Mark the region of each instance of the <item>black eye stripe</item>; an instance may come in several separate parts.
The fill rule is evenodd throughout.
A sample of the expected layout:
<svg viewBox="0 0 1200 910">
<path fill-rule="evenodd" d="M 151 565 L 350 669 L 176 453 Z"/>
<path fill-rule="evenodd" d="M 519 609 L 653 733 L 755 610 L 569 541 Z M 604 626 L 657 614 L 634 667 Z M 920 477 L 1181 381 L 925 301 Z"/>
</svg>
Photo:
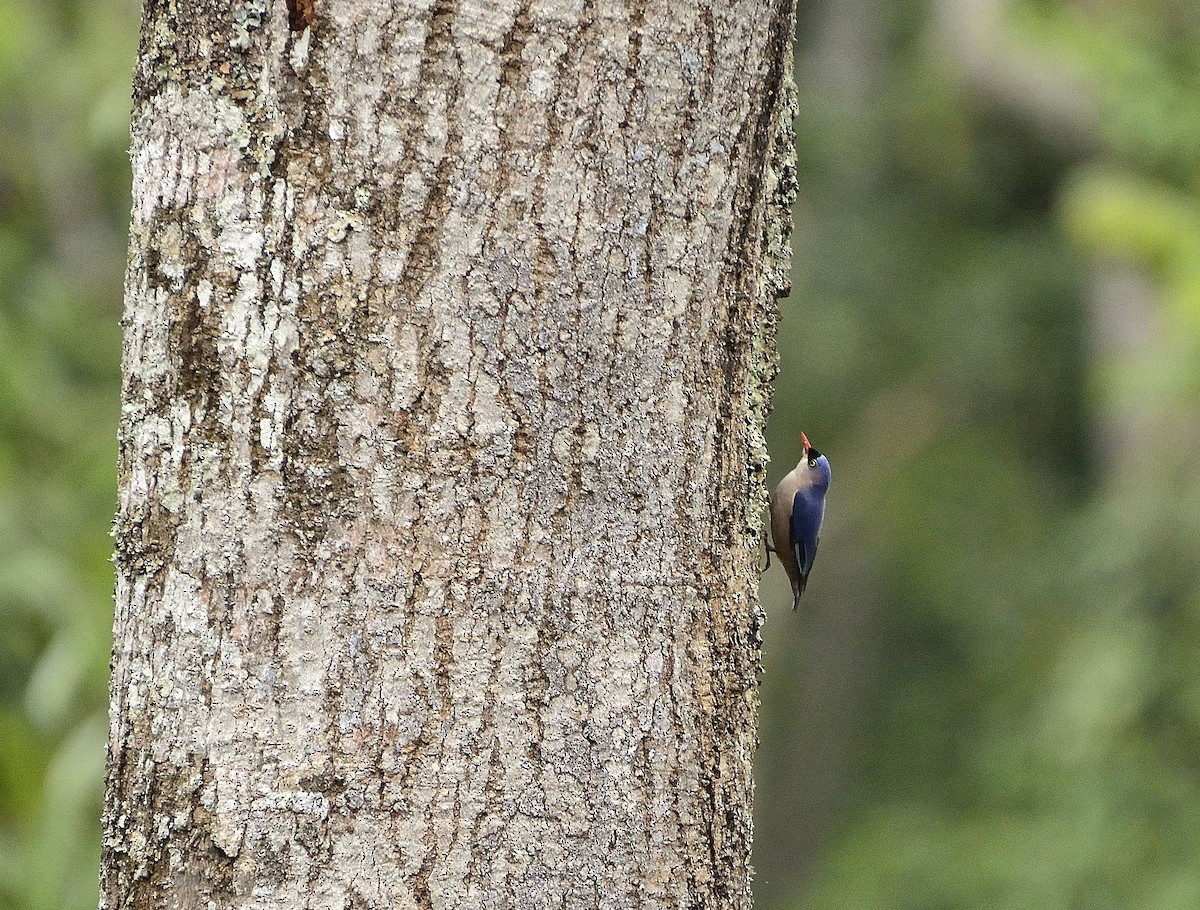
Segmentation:
<svg viewBox="0 0 1200 910">
<path fill-rule="evenodd" d="M 808 455 L 810 460 L 814 461 L 821 456 L 820 452 L 814 448 L 810 447 L 808 451 Z"/>
</svg>

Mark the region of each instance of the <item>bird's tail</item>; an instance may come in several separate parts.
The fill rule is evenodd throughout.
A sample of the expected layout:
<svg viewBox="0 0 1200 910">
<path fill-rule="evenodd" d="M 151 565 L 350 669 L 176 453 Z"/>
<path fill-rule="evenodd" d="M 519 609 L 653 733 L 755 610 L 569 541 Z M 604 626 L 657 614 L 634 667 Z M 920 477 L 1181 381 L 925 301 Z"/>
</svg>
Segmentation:
<svg viewBox="0 0 1200 910">
<path fill-rule="evenodd" d="M 795 583 L 793 590 L 794 596 L 792 610 L 796 611 L 798 607 L 799 601 L 805 590 L 807 581 L 807 575 L 799 575 Z"/>
</svg>

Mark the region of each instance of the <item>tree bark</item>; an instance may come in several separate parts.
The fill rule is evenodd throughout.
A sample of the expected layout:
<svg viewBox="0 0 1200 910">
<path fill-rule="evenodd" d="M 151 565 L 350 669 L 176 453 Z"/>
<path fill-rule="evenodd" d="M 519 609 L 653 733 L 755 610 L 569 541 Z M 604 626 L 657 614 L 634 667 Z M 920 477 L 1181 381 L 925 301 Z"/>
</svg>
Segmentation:
<svg viewBox="0 0 1200 910">
<path fill-rule="evenodd" d="M 760 613 L 756 591 L 766 412 L 774 366 L 775 297 L 786 289 L 791 169 L 790 58 L 794 0 L 598 2 L 535 1 L 147 0 L 133 95 L 134 198 L 127 284 L 117 540 L 118 571 L 102 886 L 102 907 L 747 908 Z"/>
</svg>

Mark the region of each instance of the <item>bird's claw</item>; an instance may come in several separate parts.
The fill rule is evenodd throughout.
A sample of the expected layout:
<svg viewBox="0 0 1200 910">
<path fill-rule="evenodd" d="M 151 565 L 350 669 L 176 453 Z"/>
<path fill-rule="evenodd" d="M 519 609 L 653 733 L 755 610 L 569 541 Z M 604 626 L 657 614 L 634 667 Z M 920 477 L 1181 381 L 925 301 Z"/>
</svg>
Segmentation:
<svg viewBox="0 0 1200 910">
<path fill-rule="evenodd" d="M 764 543 L 765 554 L 766 558 L 765 564 L 760 571 L 760 574 L 765 573 L 770 567 L 770 554 L 773 552 L 777 552 L 770 544 Z"/>
</svg>

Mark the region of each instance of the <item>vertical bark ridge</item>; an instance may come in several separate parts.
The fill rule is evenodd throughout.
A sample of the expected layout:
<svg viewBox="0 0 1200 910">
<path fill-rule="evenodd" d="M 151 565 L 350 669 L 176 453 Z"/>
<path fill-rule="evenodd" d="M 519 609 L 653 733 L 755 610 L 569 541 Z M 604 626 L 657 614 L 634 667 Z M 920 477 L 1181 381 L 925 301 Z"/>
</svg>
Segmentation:
<svg viewBox="0 0 1200 910">
<path fill-rule="evenodd" d="M 750 803 L 758 640 L 756 523 L 778 274 L 786 257 L 779 192 L 791 3 L 737 0 L 730 7 L 665 0 L 436 0 L 316 3 L 304 30 L 285 2 L 147 4 L 133 118 L 134 202 L 127 293 L 111 738 L 103 879 L 105 906 L 667 907 L 732 908 L 749 906 Z"/>
</svg>

